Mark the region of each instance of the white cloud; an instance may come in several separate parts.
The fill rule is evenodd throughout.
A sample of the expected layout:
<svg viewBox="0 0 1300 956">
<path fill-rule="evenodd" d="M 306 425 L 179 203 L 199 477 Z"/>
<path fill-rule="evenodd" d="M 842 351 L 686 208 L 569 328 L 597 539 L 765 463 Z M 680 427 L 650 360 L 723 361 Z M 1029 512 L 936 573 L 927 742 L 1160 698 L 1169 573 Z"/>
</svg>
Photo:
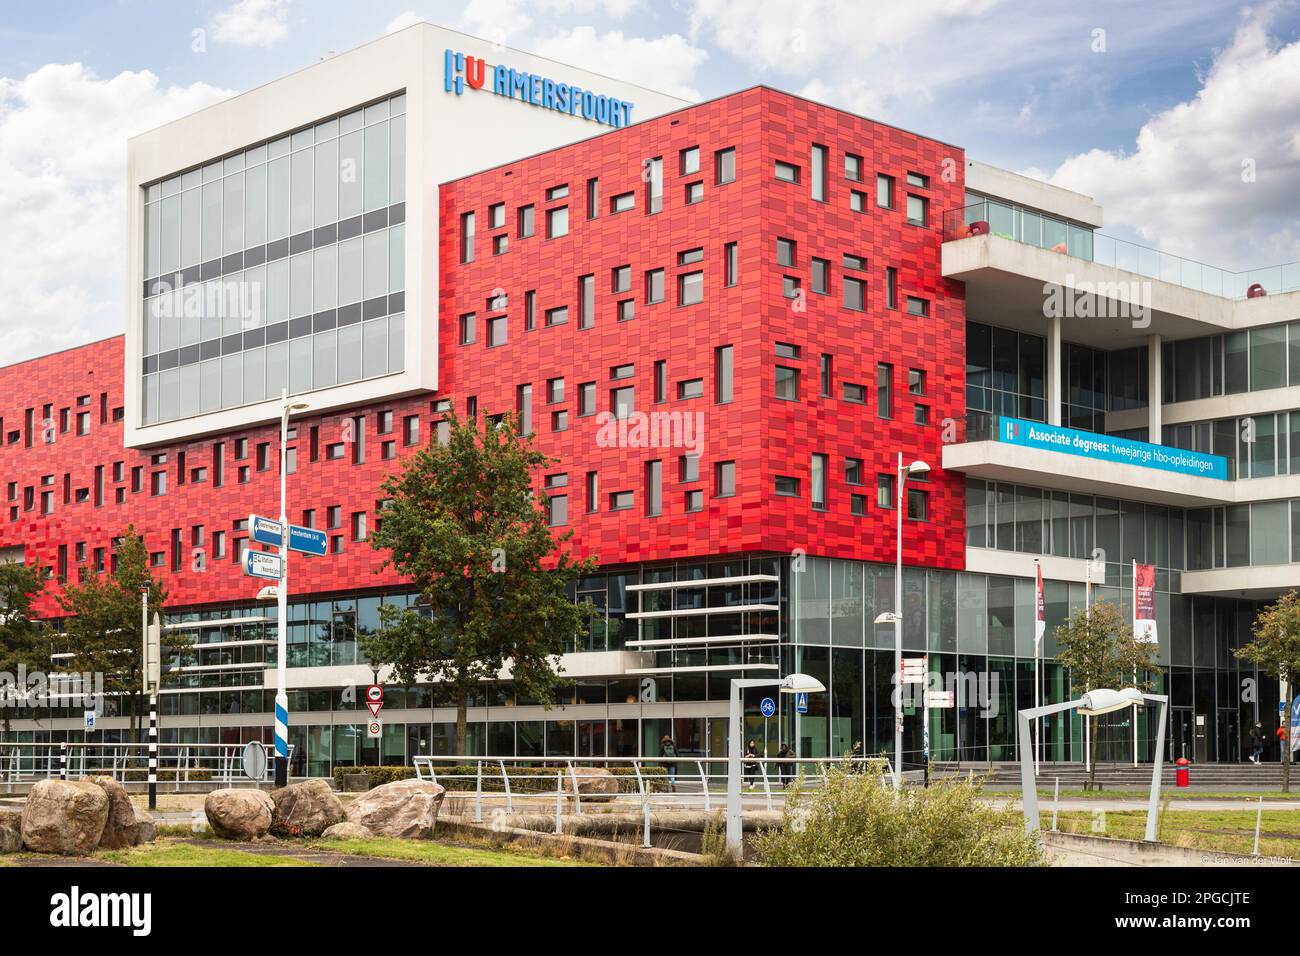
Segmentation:
<svg viewBox="0 0 1300 956">
<path fill-rule="evenodd" d="M 385 29 L 385 34 L 390 34 L 401 30 L 420 22 L 424 22 L 425 18 L 413 11 L 409 10 L 403 12 L 389 22 Z"/>
<path fill-rule="evenodd" d="M 288 11 L 292 0 L 240 0 L 233 6 L 214 15 L 212 22 L 215 40 L 240 46 L 268 48 L 288 38 Z"/>
<path fill-rule="evenodd" d="M 641 0 L 470 0 L 459 18 L 458 27 L 464 31 L 499 44 L 517 42 L 531 30 L 537 17 L 550 20 L 562 16 L 579 15 L 585 17 L 601 16 L 615 20 L 623 19 L 641 4 Z"/>
<path fill-rule="evenodd" d="M 684 37 L 674 34 L 651 39 L 625 36 L 620 30 L 598 34 L 592 27 L 582 26 L 531 43 L 531 52 L 588 70 L 686 99 L 698 99 L 700 95 L 691 82 L 707 57 L 706 51 L 689 43 Z"/>
<path fill-rule="evenodd" d="M 1295 118 L 1300 115 L 1300 40 L 1282 46 L 1269 35 L 1273 7 L 1245 11 L 1231 43 L 1216 55 L 1195 97 L 1152 116 L 1141 128 L 1132 151 L 1095 149 L 1066 159 L 1048 177 L 1050 182 L 1091 195 L 1103 204 L 1108 227 L 1120 226 L 1159 248 L 1230 269 L 1261 267 L 1300 258 L 1300 236 L 1295 225 L 1300 213 L 1300 143 L 1295 132 Z M 1245 163 L 1254 163 L 1255 182 L 1242 181 Z"/>
<path fill-rule="evenodd" d="M 123 332 L 126 254 L 126 138 L 231 96 L 233 92 L 198 83 L 186 87 L 164 86 L 151 72 L 124 72 L 104 81 L 80 64 L 49 64 L 21 79 L 0 78 L 0 224 L 0 287 L 5 293 L 0 310 L 0 361 L 9 362 Z"/>
</svg>

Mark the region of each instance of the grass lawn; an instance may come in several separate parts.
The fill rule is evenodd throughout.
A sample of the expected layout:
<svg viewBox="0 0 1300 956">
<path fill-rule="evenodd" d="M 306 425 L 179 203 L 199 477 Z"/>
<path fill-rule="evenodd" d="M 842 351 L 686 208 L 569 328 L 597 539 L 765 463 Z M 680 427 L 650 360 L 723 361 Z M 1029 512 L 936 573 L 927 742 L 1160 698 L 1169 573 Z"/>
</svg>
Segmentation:
<svg viewBox="0 0 1300 956">
<path fill-rule="evenodd" d="M 378 837 L 367 840 L 316 840 L 308 842 L 308 847 L 335 852 L 423 863 L 427 865 L 454 867 L 521 867 L 578 866 L 593 865 L 574 859 L 547 856 L 510 848 L 477 847 L 436 841 L 407 840 L 384 837 Z"/>
<path fill-rule="evenodd" d="M 1162 842 L 1174 846 L 1248 854 L 1253 850 L 1256 812 L 1247 810 L 1180 810 L 1167 812 L 1162 815 L 1159 837 Z M 1146 811 L 1125 810 L 1121 811 L 1061 811 L 1058 824 L 1062 831 L 1140 841 L 1145 835 Z M 1300 815 L 1290 810 L 1265 810 L 1261 816 L 1260 855 L 1300 859 Z M 1044 819 L 1045 825 L 1051 825 L 1049 816 Z"/>
<path fill-rule="evenodd" d="M 127 849 L 96 851 L 96 858 L 132 867 L 293 867 L 314 866 L 318 864 L 285 856 L 261 855 L 245 851 L 226 844 L 196 846 L 160 838 L 157 842 Z"/>
</svg>

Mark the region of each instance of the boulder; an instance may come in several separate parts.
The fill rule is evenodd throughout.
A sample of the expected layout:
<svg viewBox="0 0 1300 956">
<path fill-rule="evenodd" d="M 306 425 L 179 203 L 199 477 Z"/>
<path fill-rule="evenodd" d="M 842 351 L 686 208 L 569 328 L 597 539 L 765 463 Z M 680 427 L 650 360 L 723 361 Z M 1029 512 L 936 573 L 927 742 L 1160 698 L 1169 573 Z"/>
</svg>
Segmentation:
<svg viewBox="0 0 1300 956">
<path fill-rule="evenodd" d="M 354 840 L 359 839 L 372 839 L 375 835 L 368 827 L 352 822 L 345 821 L 331 826 L 322 833 L 322 837 L 326 839 Z"/>
<path fill-rule="evenodd" d="M 270 796 L 274 806 L 272 828 L 275 832 L 291 835 L 319 836 L 328 828 L 344 820 L 343 805 L 325 780 L 316 778 L 272 791 Z"/>
<path fill-rule="evenodd" d="M 104 789 L 88 781 L 68 781 L 50 779 L 38 781 L 31 789 L 22 817 L 21 833 L 23 845 L 33 852 L 66 855 L 89 855 L 98 845 L 108 820 L 109 799 Z"/>
<path fill-rule="evenodd" d="M 577 791 L 581 799 L 593 802 L 606 802 L 614 800 L 620 791 L 618 779 L 608 769 L 593 767 L 574 767 L 571 774 L 566 771 L 564 778 L 565 793 L 573 793 L 575 778 L 577 785 Z"/>
<path fill-rule="evenodd" d="M 98 846 L 105 849 L 116 849 L 134 846 L 140 842 L 139 829 L 136 812 L 129 796 L 121 784 L 111 777 L 105 776 L 89 777 L 89 782 L 101 788 L 105 793 L 109 802 L 107 821 Z"/>
<path fill-rule="evenodd" d="M 408 779 L 378 786 L 359 797 L 346 809 L 347 820 L 367 827 L 376 835 L 413 839 L 428 839 L 432 837 L 437 815 L 446 792 L 443 787 L 431 781 Z"/>
<path fill-rule="evenodd" d="M 224 839 L 251 841 L 266 835 L 272 823 L 275 806 L 268 795 L 259 790 L 250 788 L 228 788 L 212 791 L 205 800 L 204 807 L 205 815 L 214 833 Z"/>
<path fill-rule="evenodd" d="M 22 814 L 21 810 L 0 809 L 0 854 L 18 852 L 22 847 L 22 836 L 21 832 L 22 820 Z"/>
<path fill-rule="evenodd" d="M 155 842 L 158 834 L 156 824 L 150 813 L 137 811 L 137 844 L 150 843 Z"/>
</svg>

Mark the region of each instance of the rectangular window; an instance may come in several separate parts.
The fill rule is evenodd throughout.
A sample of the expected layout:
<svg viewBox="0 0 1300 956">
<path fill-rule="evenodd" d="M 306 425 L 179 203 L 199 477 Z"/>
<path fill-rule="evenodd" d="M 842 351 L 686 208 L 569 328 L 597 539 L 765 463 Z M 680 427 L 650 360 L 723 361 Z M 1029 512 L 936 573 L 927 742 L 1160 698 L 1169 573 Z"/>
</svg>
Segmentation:
<svg viewBox="0 0 1300 956">
<path fill-rule="evenodd" d="M 715 153 L 715 181 L 717 185 L 721 185 L 733 182 L 736 177 L 736 157 L 734 148 L 720 150 Z"/>
<path fill-rule="evenodd" d="M 505 233 L 494 237 L 492 241 L 493 255 L 502 255 L 508 252 L 509 237 Z"/>
<path fill-rule="evenodd" d="M 418 444 L 420 439 L 420 420 L 418 415 L 411 415 L 404 418 L 404 444 L 409 447 Z"/>
<path fill-rule="evenodd" d="M 517 232 L 518 238 L 527 238 L 533 236 L 535 232 L 535 207 L 531 204 L 525 206 L 521 206 L 517 211 Z"/>
<path fill-rule="evenodd" d="M 467 313 L 459 316 L 460 338 L 460 345 L 466 345 L 473 344 L 476 340 L 476 313 Z"/>
<path fill-rule="evenodd" d="M 630 265 L 624 265 L 615 267 L 611 270 L 611 287 L 613 292 L 617 294 L 631 291 L 631 269 Z"/>
<path fill-rule="evenodd" d="M 692 205 L 703 201 L 704 195 L 704 186 L 702 182 L 697 181 L 684 185 L 684 201 L 686 205 Z"/>
<path fill-rule="evenodd" d="M 662 460 L 653 460 L 646 463 L 645 470 L 646 498 L 646 514 L 651 517 L 658 516 L 662 513 Z"/>
<path fill-rule="evenodd" d="M 696 247 L 691 249 L 680 251 L 677 257 L 678 265 L 683 266 L 702 262 L 704 258 L 704 251 L 702 247 Z"/>
<path fill-rule="evenodd" d="M 506 344 L 508 339 L 508 318 L 503 316 L 489 319 L 487 323 L 487 347 L 492 348 Z"/>
<path fill-rule="evenodd" d="M 703 301 L 704 285 L 704 271 L 698 271 L 678 275 L 678 297 L 679 305 L 684 306 L 697 304 Z"/>
<path fill-rule="evenodd" d="M 728 345 L 715 348 L 714 370 L 715 374 L 715 402 L 720 404 L 732 402 L 733 398 L 733 376 L 734 362 L 732 346 Z"/>
<path fill-rule="evenodd" d="M 850 494 L 851 515 L 856 516 L 865 516 L 867 513 L 867 496 L 862 494 Z"/>
<path fill-rule="evenodd" d="M 590 328 L 594 325 L 595 313 L 595 290 L 594 275 L 588 274 L 579 278 L 579 328 L 585 329 Z"/>
<path fill-rule="evenodd" d="M 561 206 L 547 211 L 547 238 L 551 239 L 566 236 L 569 231 L 568 206 Z"/>
<path fill-rule="evenodd" d="M 586 473 L 585 481 L 586 495 L 586 509 L 588 513 L 596 513 L 599 509 L 599 491 L 598 472 L 594 471 L 590 471 Z"/>
<path fill-rule="evenodd" d="M 799 497 L 799 479 L 789 476 L 776 476 L 774 482 L 774 491 L 777 496 L 786 497 Z"/>
<path fill-rule="evenodd" d="M 862 459 L 849 457 L 845 459 L 844 476 L 845 483 L 851 485 L 859 486 L 863 484 L 865 479 L 864 464 Z"/>
<path fill-rule="evenodd" d="M 578 413 L 580 417 L 592 416 L 596 413 L 596 382 L 586 382 L 579 385 L 579 404 Z"/>
<path fill-rule="evenodd" d="M 665 360 L 657 360 L 654 364 L 654 387 L 655 393 L 654 402 L 659 403 L 667 402 L 667 364 Z"/>
<path fill-rule="evenodd" d="M 843 397 L 844 401 L 852 403 L 865 405 L 867 401 L 866 387 L 860 384 L 844 383 L 843 388 Z"/>
<path fill-rule="evenodd" d="M 794 240 L 778 237 L 776 241 L 777 255 L 777 263 L 782 266 L 789 267 L 794 267 L 796 264 L 797 244 Z"/>
<path fill-rule="evenodd" d="M 814 453 L 811 457 L 811 504 L 814 510 L 826 510 L 827 504 L 826 486 L 827 482 L 827 455 Z"/>
<path fill-rule="evenodd" d="M 883 509 L 893 510 L 895 506 L 894 476 L 887 473 L 879 473 L 877 477 L 877 506 Z"/>
<path fill-rule="evenodd" d="M 562 306 L 547 310 L 545 314 L 545 323 L 547 327 L 566 324 L 568 320 L 568 306 Z"/>
<path fill-rule="evenodd" d="M 635 207 L 635 195 L 632 191 L 612 196 L 610 203 L 610 208 L 611 214 L 617 214 L 633 210 Z"/>
<path fill-rule="evenodd" d="M 833 356 L 825 353 L 821 355 L 820 366 L 820 375 L 821 397 L 831 397 L 833 386 Z"/>
<path fill-rule="evenodd" d="M 799 277 L 795 276 L 784 276 L 782 288 L 783 296 L 788 299 L 798 299 L 801 294 L 801 281 Z"/>
<path fill-rule="evenodd" d="M 532 396 L 532 384 L 521 384 L 516 387 L 516 414 L 519 430 L 522 435 L 533 435 Z"/>
<path fill-rule="evenodd" d="M 610 372 L 610 376 L 611 380 L 621 380 L 631 378 L 635 375 L 635 363 L 629 363 L 611 367 Z"/>
<path fill-rule="evenodd" d="M 886 267 L 886 304 L 887 308 L 896 310 L 898 307 L 897 292 L 897 269 L 893 267 Z"/>
<path fill-rule="evenodd" d="M 930 410 L 928 405 L 917 403 L 914 406 L 914 423 L 918 425 L 928 425 L 930 420 Z"/>
<path fill-rule="evenodd" d="M 915 521 L 928 521 L 929 503 L 929 493 L 926 489 L 912 488 L 907 488 L 907 519 Z"/>
<path fill-rule="evenodd" d="M 879 208 L 894 209 L 894 178 L 890 176 L 882 174 L 877 174 L 877 204 Z"/>
<path fill-rule="evenodd" d="M 553 527 L 568 524 L 568 495 L 555 495 L 547 498 L 547 515 L 548 525 Z"/>
<path fill-rule="evenodd" d="M 799 182 L 799 166 L 790 163 L 781 161 L 775 161 L 775 177 L 777 180 L 796 184 Z"/>
<path fill-rule="evenodd" d="M 913 369 L 909 369 L 908 378 L 908 390 L 911 395 L 926 395 L 926 374 L 924 370 Z"/>
<path fill-rule="evenodd" d="M 906 176 L 907 185 L 915 187 L 924 188 L 929 188 L 929 178 L 925 175 L 909 171 Z"/>
<path fill-rule="evenodd" d="M 813 292 L 819 294 L 827 294 L 829 289 L 830 261 L 814 257 L 811 260 L 811 287 Z"/>
<path fill-rule="evenodd" d="M 632 320 L 635 315 L 635 305 L 634 300 L 630 299 L 620 301 L 617 305 L 617 317 L 618 321 L 623 322 Z"/>
<path fill-rule="evenodd" d="M 910 224 L 924 227 L 928 225 L 928 199 L 912 194 L 907 195 L 907 220 Z"/>
<path fill-rule="evenodd" d="M 783 366 L 775 366 L 775 390 L 776 398 L 783 400 L 798 401 L 799 383 L 799 369 Z"/>
<path fill-rule="evenodd" d="M 611 399 L 610 411 L 615 419 L 622 420 L 630 418 L 634 412 L 635 397 L 635 386 L 626 386 L 619 388 L 611 389 L 610 393 Z"/>
<path fill-rule="evenodd" d="M 702 490 L 698 489 L 690 489 L 685 494 L 685 509 L 687 513 L 699 512 L 703 510 L 704 499 Z"/>
<path fill-rule="evenodd" d="M 566 198 L 569 194 L 569 188 L 567 183 L 554 186 L 549 188 L 546 193 L 546 199 L 548 202 Z"/>
<path fill-rule="evenodd" d="M 646 271 L 645 276 L 645 294 L 647 304 L 653 304 L 662 301 L 664 297 L 664 270 L 662 268 Z"/>
<path fill-rule="evenodd" d="M 461 263 L 469 263 L 474 261 L 475 217 L 473 211 L 461 214 L 460 222 Z"/>
<path fill-rule="evenodd" d="M 678 382 L 677 391 L 677 396 L 679 400 L 693 399 L 702 397 L 704 392 L 704 385 L 702 379 L 697 378 Z"/>
<path fill-rule="evenodd" d="M 693 146 L 680 151 L 680 175 L 692 175 L 700 172 L 700 150 L 698 146 Z"/>
<path fill-rule="evenodd" d="M 551 427 L 553 432 L 561 432 L 568 430 L 569 414 L 567 410 L 557 410 L 551 413 Z"/>
<path fill-rule="evenodd" d="M 633 509 L 634 503 L 634 494 L 630 491 L 621 491 L 610 494 L 610 511 L 620 511 Z"/>
<path fill-rule="evenodd" d="M 714 470 L 715 472 L 714 497 L 730 497 L 736 494 L 736 466 L 735 461 L 723 461 L 715 464 Z"/>
<path fill-rule="evenodd" d="M 861 156 L 855 154 L 845 153 L 845 178 L 858 183 L 862 180 L 863 168 L 863 161 Z"/>
<path fill-rule="evenodd" d="M 866 283 L 862 280 L 846 276 L 844 280 L 843 297 L 843 306 L 854 311 L 866 311 Z"/>
<path fill-rule="evenodd" d="M 552 378 L 547 381 L 547 400 L 548 404 L 554 404 L 563 403 L 565 396 L 565 380 L 562 376 L 556 378 Z"/>
<path fill-rule="evenodd" d="M 662 211 L 663 205 L 663 165 L 661 157 L 656 157 L 647 161 L 646 167 L 643 171 L 645 177 L 647 200 L 647 215 L 653 215 Z"/>
<path fill-rule="evenodd" d="M 695 482 L 699 480 L 699 454 L 687 454 L 679 457 L 679 480 L 684 483 Z"/>
<path fill-rule="evenodd" d="M 727 287 L 735 286 L 738 281 L 738 243 L 734 242 L 729 242 L 724 247 L 725 275 L 725 283 Z"/>
<path fill-rule="evenodd" d="M 535 329 L 536 325 L 536 293 L 533 289 L 525 292 L 525 329 L 529 331 Z"/>
<path fill-rule="evenodd" d="M 587 181 L 587 219 L 596 219 L 599 215 L 599 179 L 590 177 Z"/>
<path fill-rule="evenodd" d="M 859 190 L 850 190 L 850 207 L 851 211 L 859 213 L 865 213 L 867 209 L 867 194 Z"/>
<path fill-rule="evenodd" d="M 499 229 L 505 227 L 505 203 L 497 203 L 489 206 L 489 229 Z"/>
<path fill-rule="evenodd" d="M 929 300 L 919 297 L 909 295 L 906 297 L 907 307 L 907 312 L 912 315 L 920 317 L 928 317 L 929 313 Z"/>
<path fill-rule="evenodd" d="M 814 144 L 811 148 L 810 166 L 811 170 L 811 193 L 813 201 L 826 202 L 827 198 L 827 191 L 826 187 L 828 168 L 828 151 L 825 146 Z"/>
<path fill-rule="evenodd" d="M 886 363 L 879 363 L 878 368 L 877 386 L 878 398 L 878 417 L 885 419 L 893 419 L 892 396 L 892 385 L 893 365 Z"/>
</svg>

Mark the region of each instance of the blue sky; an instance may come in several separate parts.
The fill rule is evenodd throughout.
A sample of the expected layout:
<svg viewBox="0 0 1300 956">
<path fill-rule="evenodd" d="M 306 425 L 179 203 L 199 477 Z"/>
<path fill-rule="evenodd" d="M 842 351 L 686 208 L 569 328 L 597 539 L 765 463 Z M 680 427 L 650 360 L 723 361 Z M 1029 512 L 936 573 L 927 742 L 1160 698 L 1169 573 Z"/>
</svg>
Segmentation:
<svg viewBox="0 0 1300 956">
<path fill-rule="evenodd" d="M 125 137 L 421 18 L 689 97 L 709 98 L 761 81 L 964 146 L 972 158 L 1036 175 L 1095 196 L 1106 207 L 1107 231 L 1232 269 L 1300 260 L 1300 5 L 1290 0 L 1245 6 L 1219 0 L 1073 3 L 1050 0 L 474 0 L 131 0 L 8 2 L 0 25 L 0 219 L 11 225 L 0 239 L 0 285 L 27 290 L 0 303 L 1 362 L 121 331 Z"/>
</svg>

